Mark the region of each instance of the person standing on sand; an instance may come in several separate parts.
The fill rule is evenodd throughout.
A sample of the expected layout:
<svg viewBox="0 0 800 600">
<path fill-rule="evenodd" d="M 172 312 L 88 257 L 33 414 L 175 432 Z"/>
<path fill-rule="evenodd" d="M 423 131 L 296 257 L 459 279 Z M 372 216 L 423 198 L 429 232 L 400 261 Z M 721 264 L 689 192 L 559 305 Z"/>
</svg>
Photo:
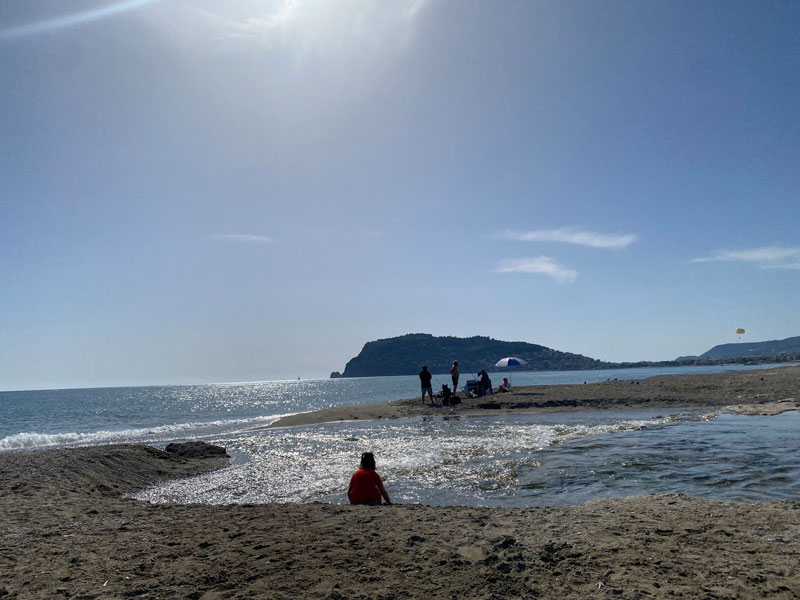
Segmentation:
<svg viewBox="0 0 800 600">
<path fill-rule="evenodd" d="M 458 388 L 459 375 L 460 375 L 458 367 L 458 361 L 454 361 L 451 367 L 450 372 L 452 380 L 453 387 L 453 391 L 454 395 L 457 392 Z"/>
<path fill-rule="evenodd" d="M 477 375 L 479 376 L 478 395 L 480 397 L 492 393 L 492 384 L 490 379 L 488 375 L 485 370 L 480 370 Z"/>
<path fill-rule="evenodd" d="M 382 496 L 387 505 L 393 504 L 385 490 L 380 477 L 375 470 L 376 466 L 374 456 L 372 452 L 364 452 L 361 456 L 360 467 L 352 476 L 350 482 L 348 492 L 348 497 L 351 504 L 374 505 L 380 505 Z"/>
<path fill-rule="evenodd" d="M 432 389 L 431 382 L 432 376 L 428 369 L 427 365 L 423 365 L 421 370 L 419 376 L 421 382 L 422 396 L 422 401 L 424 405 L 425 399 L 425 393 L 427 392 L 430 398 L 432 405 L 433 403 Z"/>
</svg>

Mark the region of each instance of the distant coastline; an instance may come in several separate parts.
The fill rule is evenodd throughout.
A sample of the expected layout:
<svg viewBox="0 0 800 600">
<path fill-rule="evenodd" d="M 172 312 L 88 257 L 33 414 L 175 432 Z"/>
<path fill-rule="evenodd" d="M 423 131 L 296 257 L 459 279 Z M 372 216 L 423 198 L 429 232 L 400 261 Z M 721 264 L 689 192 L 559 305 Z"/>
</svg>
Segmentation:
<svg viewBox="0 0 800 600">
<path fill-rule="evenodd" d="M 509 342 L 482 336 L 463 338 L 417 333 L 367 342 L 357 356 L 348 361 L 343 372 L 333 371 L 329 378 L 369 377 L 407 375 L 415 375 L 423 364 L 427 364 L 432 373 L 447 373 L 454 359 L 473 372 L 481 370 L 494 371 L 495 362 L 506 355 L 525 359 L 528 363 L 520 370 L 533 371 L 559 371 L 694 366 L 709 366 L 731 364 L 751 365 L 788 363 L 800 361 L 800 337 L 770 341 L 719 345 L 698 356 L 684 356 L 665 361 L 609 362 L 525 342 Z"/>
</svg>

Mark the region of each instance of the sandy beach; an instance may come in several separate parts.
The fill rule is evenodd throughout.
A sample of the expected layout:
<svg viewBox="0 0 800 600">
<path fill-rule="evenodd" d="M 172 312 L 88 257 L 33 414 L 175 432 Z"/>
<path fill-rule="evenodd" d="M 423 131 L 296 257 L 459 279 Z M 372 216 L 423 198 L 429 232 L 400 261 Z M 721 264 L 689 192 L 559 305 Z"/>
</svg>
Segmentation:
<svg viewBox="0 0 800 600">
<path fill-rule="evenodd" d="M 228 459 L 219 453 L 166 452 L 143 446 L 98 446 L 81 449 L 0 453 L 0 598 L 180 598 L 193 599 L 252 598 L 390 599 L 399 598 L 800 598 L 800 500 L 761 503 L 724 503 L 671 494 L 595 501 L 567 508 L 502 509 L 408 505 L 357 507 L 321 504 L 209 505 L 153 505 L 123 497 L 126 493 L 166 480 L 222 467 Z M 626 406 L 732 407 L 755 414 L 795 409 L 800 367 L 765 371 L 657 378 L 632 384 L 620 381 L 588 385 L 524 388 L 488 399 L 470 400 L 456 410 L 468 415 L 491 411 L 569 410 Z M 294 416 L 280 424 L 435 413 L 444 409 L 423 407 L 418 399 Z M 479 407 L 487 402 L 500 402 L 500 407 Z"/>
</svg>

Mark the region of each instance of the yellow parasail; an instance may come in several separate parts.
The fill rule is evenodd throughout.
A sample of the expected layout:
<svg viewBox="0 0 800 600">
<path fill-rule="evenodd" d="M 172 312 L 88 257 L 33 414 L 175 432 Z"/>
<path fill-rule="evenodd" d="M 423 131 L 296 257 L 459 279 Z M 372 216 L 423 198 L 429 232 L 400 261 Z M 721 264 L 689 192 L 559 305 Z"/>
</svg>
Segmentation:
<svg viewBox="0 0 800 600">
<path fill-rule="evenodd" d="M 745 329 L 741 328 L 738 328 L 736 331 L 737 334 L 741 335 L 746 333 Z"/>
</svg>

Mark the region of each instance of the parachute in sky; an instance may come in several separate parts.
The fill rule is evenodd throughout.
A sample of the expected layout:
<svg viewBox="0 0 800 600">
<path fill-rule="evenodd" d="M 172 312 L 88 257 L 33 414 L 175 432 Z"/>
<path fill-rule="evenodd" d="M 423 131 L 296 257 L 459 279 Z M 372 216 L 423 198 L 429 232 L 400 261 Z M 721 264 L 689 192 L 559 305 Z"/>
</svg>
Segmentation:
<svg viewBox="0 0 800 600">
<path fill-rule="evenodd" d="M 745 329 L 741 328 L 738 328 L 736 331 L 737 334 L 741 335 L 746 333 Z"/>
</svg>

